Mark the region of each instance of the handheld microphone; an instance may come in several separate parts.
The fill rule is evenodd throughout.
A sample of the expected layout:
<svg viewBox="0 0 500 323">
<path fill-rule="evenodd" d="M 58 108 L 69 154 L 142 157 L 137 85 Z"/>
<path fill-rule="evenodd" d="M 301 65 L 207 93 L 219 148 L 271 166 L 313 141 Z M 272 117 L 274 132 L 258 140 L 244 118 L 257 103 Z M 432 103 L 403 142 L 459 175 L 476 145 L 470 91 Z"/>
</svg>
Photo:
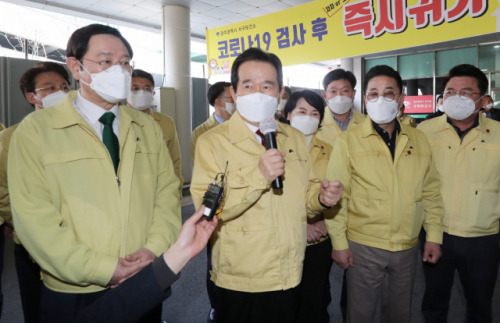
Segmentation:
<svg viewBox="0 0 500 323">
<path fill-rule="evenodd" d="M 260 122 L 259 127 L 260 130 L 265 137 L 266 147 L 267 150 L 272 149 L 278 149 L 276 139 L 276 131 L 278 127 L 277 121 L 273 117 L 271 118 L 265 119 Z M 272 183 L 273 190 L 274 189 L 280 190 L 283 189 L 283 184 L 281 176 L 278 176 Z"/>
</svg>

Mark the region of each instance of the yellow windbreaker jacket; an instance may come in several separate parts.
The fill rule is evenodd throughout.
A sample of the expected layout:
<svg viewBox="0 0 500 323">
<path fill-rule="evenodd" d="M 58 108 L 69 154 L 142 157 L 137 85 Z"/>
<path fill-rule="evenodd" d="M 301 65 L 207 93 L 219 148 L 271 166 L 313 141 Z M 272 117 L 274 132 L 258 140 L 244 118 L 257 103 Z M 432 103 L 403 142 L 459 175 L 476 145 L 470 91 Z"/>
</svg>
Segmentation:
<svg viewBox="0 0 500 323">
<path fill-rule="evenodd" d="M 159 125 L 163 133 L 164 140 L 166 144 L 171 158 L 173 163 L 175 173 L 179 177 L 180 183 L 179 190 L 182 191 L 183 179 L 181 171 L 181 158 L 180 149 L 175 123 L 172 118 L 164 114 L 157 112 L 151 110 L 151 115 Z"/>
<path fill-rule="evenodd" d="M 259 159 L 266 149 L 259 143 L 237 112 L 230 119 L 198 138 L 191 188 L 192 197 L 196 208 L 200 207 L 205 192 L 217 173 L 223 173 L 227 165 L 227 182 L 223 210 L 220 216 L 221 222 L 211 238 L 212 250 L 212 265 L 211 278 L 219 287 L 245 292 L 259 292 L 291 289 L 300 283 L 306 244 L 306 214 L 311 217 L 320 213 L 323 209 L 319 203 L 318 198 L 320 183 L 309 157 L 305 136 L 299 131 L 287 125 L 278 122 L 277 143 L 280 151 L 285 153 L 285 173 L 283 177 L 284 189 L 280 195 L 274 193 L 271 187 L 258 168 Z"/>
<path fill-rule="evenodd" d="M 447 121 L 446 115 L 423 122 L 417 127 L 427 135 L 432 149 L 438 174 L 441 180 L 441 190 L 445 207 L 445 215 L 443 221 L 444 231 L 450 234 L 463 237 L 476 237 L 494 234 L 499 232 L 500 209 L 499 197 L 500 181 L 500 123 L 485 117 L 479 113 L 479 126 L 474 128 L 464 137 L 462 142 L 454 129 Z"/>
<path fill-rule="evenodd" d="M 370 118 L 366 118 L 361 125 L 340 135 L 335 143 L 327 171 L 327 179 L 339 179 L 344 185 L 344 192 L 339 213 L 332 219 L 325 219 L 334 250 L 343 250 L 348 248 L 347 239 L 369 246 L 391 251 L 399 251 L 409 249 L 417 244 L 419 231 L 423 225 L 427 232 L 427 241 L 442 243 L 442 230 L 443 204 L 439 189 L 440 183 L 434 164 L 428 140 L 423 133 L 409 126 L 401 125 L 401 131 L 396 142 L 394 162 L 386 144 L 374 129 Z"/>
<path fill-rule="evenodd" d="M 8 186 L 7 175 L 7 168 L 8 154 L 10 142 L 13 134 L 18 125 L 16 124 L 0 132 L 0 216 L 5 223 L 12 225 L 12 219 L 10 201 Z"/>
<path fill-rule="evenodd" d="M 196 143 L 199 137 L 204 133 L 213 128 L 219 124 L 215 118 L 214 114 L 212 114 L 205 122 L 200 125 L 192 132 L 191 139 L 191 153 L 192 163 L 194 164 L 195 153 Z"/>
<path fill-rule="evenodd" d="M 310 153 L 310 157 L 313 164 L 315 170 L 319 176 L 320 180 L 326 179 L 326 171 L 327 167 L 331 154 L 332 150 L 332 146 L 321 140 L 315 135 L 311 142 Z M 332 218 L 338 211 L 337 205 L 334 208 L 325 210 L 324 209 L 323 213 L 313 218 L 308 218 L 308 223 L 314 223 L 318 221 L 328 217 Z M 326 240 L 326 238 L 322 238 L 320 241 L 313 243 L 308 243 L 308 245 L 312 245 Z"/>
<path fill-rule="evenodd" d="M 30 113 L 20 124 L 12 136 L 8 161 L 8 175 L 14 225 L 21 242 L 42 269 L 42 277 L 46 286 L 55 291 L 71 293 L 85 293 L 104 290 L 117 267 L 118 258 L 145 247 L 158 256 L 175 242 L 181 224 L 179 194 L 179 181 L 174 171 L 160 128 L 152 118 L 143 113 L 120 105 L 120 127 L 119 131 L 120 153 L 119 169 L 116 175 L 107 149 L 91 127 L 76 110 L 72 102 L 76 97 L 76 91 L 72 91 L 61 103 L 53 107 Z"/>
</svg>

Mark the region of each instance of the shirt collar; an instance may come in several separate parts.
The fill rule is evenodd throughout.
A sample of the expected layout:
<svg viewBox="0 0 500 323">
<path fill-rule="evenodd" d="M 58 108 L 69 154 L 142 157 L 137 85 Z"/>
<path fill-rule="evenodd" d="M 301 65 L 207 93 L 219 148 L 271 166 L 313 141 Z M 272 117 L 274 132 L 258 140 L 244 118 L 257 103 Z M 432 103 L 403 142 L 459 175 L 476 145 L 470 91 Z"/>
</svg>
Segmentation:
<svg viewBox="0 0 500 323">
<path fill-rule="evenodd" d="M 120 110 L 116 104 L 108 111 L 84 98 L 83 97 L 79 90 L 77 96 L 74 102 L 74 104 L 79 113 L 92 125 L 99 122 L 99 118 L 106 112 L 110 112 L 114 113 L 116 117 L 115 120 L 119 120 L 120 114 Z"/>
<path fill-rule="evenodd" d="M 353 112 L 353 108 L 351 108 L 350 111 L 350 113 L 348 117 L 345 122 L 343 122 L 336 118 L 336 117 L 330 109 L 329 110 L 334 120 L 338 123 L 349 123 L 349 122 L 353 117 L 354 116 Z"/>
<path fill-rule="evenodd" d="M 257 131 L 258 129 L 259 131 L 259 127 L 252 125 L 249 123 L 245 121 L 244 122 L 250 130 L 251 132 L 255 134 Z"/>
<path fill-rule="evenodd" d="M 218 124 L 220 124 L 224 122 L 225 120 L 219 116 L 215 113 L 214 112 L 214 117 Z"/>
<path fill-rule="evenodd" d="M 386 132 L 385 130 L 381 128 L 378 124 L 372 121 L 371 121 L 373 125 L 374 130 L 382 137 L 383 137 L 382 133 Z M 392 135 L 391 133 L 391 138 L 395 136 L 393 135 L 398 135 L 401 131 L 401 127 L 398 121 L 396 120 L 394 129 Z"/>
</svg>

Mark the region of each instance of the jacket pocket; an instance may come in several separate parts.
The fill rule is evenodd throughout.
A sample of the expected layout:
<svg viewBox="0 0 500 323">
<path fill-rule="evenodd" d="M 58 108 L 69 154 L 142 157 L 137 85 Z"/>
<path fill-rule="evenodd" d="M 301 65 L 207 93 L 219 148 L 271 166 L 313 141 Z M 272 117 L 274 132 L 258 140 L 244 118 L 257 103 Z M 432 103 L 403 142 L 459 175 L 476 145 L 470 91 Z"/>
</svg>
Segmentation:
<svg viewBox="0 0 500 323">
<path fill-rule="evenodd" d="M 279 269 L 279 259 L 277 251 L 278 250 L 276 233 L 269 228 L 263 225 L 228 225 L 224 227 L 221 244 L 221 248 L 220 271 L 231 276 L 237 276 L 251 279 L 252 278 L 256 279 L 278 275 Z"/>
<path fill-rule="evenodd" d="M 84 150 L 82 151 L 65 152 L 57 153 L 49 153 L 44 155 L 42 159 L 43 166 L 49 166 L 47 165 L 65 163 L 86 159 L 102 159 L 107 157 L 94 150 Z"/>
<path fill-rule="evenodd" d="M 487 230 L 491 228 L 494 223 L 498 221 L 498 214 L 500 213 L 499 204 L 499 190 L 492 188 L 476 188 L 473 193 L 472 206 L 471 204 L 470 216 L 475 220 L 472 224 L 478 229 L 483 230 Z"/>
</svg>

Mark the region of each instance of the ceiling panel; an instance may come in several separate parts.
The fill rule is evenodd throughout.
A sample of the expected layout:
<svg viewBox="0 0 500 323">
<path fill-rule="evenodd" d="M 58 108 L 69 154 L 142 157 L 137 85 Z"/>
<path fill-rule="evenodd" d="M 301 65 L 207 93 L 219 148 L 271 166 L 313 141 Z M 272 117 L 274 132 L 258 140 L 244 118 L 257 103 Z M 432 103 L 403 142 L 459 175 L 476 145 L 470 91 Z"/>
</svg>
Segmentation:
<svg viewBox="0 0 500 323">
<path fill-rule="evenodd" d="M 228 10 L 235 13 L 240 13 L 256 8 L 254 5 L 251 5 L 243 2 L 235 1 L 224 5 L 224 9 Z"/>
<path fill-rule="evenodd" d="M 257 17 L 298 5 L 314 1 L 312 0 L 79 0 L 53 0 L 49 1 L 35 0 L 0 0 L 22 5 L 51 11 L 68 13 L 76 16 L 99 21 L 103 23 L 120 24 L 160 32 L 162 23 L 162 7 L 166 5 L 176 5 L 188 7 L 191 12 L 191 34 L 196 37 L 205 39 L 205 28 L 215 28 Z"/>
</svg>

